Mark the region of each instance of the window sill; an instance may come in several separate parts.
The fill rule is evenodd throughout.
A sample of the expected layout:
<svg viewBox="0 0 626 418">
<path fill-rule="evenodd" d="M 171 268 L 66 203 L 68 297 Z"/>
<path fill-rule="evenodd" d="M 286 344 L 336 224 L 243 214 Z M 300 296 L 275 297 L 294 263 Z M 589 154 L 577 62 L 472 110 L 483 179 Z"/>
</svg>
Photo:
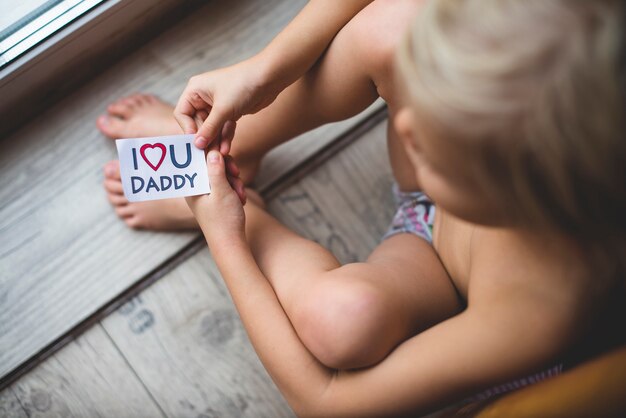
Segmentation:
<svg viewBox="0 0 626 418">
<path fill-rule="evenodd" d="M 0 70 L 0 136 L 5 136 L 18 128 L 23 123 L 38 114 L 109 65 L 145 42 L 182 17 L 195 9 L 202 2 L 198 0 L 163 0 L 156 2 L 149 0 L 108 0 L 96 7 L 88 13 L 78 18 Z"/>
</svg>

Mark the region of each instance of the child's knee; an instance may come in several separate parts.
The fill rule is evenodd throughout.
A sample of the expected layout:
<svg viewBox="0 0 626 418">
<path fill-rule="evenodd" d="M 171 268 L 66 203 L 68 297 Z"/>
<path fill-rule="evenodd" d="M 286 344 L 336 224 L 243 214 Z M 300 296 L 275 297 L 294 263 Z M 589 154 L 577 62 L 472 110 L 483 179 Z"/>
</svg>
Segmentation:
<svg viewBox="0 0 626 418">
<path fill-rule="evenodd" d="M 354 52 L 361 68 L 366 72 L 375 85 L 379 95 L 387 101 L 392 93 L 396 50 L 412 19 L 415 15 L 421 2 L 417 0 L 380 0 L 372 3 L 355 16 L 342 30 L 337 38 L 343 35 L 344 40 Z"/>
<path fill-rule="evenodd" d="M 416 0 L 379 0 L 372 3 L 363 10 L 348 24 L 344 28 L 346 36 L 369 66 L 374 77 L 382 75 L 386 76 L 390 74 L 395 60 L 395 52 L 402 38 L 407 31 L 411 21 L 418 11 L 421 2 Z"/>
<path fill-rule="evenodd" d="M 386 330 L 389 325 L 390 307 L 389 302 L 381 290 L 356 276 L 351 276 L 354 265 L 349 265 L 325 274 L 320 279 L 319 283 L 308 295 L 299 309 L 295 320 L 299 336 L 310 351 L 326 366 L 337 369 L 359 368 L 377 363 L 387 354 L 392 347 L 385 336 Z"/>
</svg>

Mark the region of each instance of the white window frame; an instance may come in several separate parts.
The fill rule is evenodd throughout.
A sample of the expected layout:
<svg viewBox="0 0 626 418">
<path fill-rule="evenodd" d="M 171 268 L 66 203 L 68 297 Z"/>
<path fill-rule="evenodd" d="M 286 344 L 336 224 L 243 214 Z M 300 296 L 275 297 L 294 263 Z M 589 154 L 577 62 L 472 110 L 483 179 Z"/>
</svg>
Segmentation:
<svg viewBox="0 0 626 418">
<path fill-rule="evenodd" d="M 0 41 L 0 66 L 4 66 L 49 37 L 57 31 L 74 22 L 77 18 L 93 9 L 104 2 L 106 0 L 63 0 L 50 6 L 44 4 L 38 9 L 31 11 L 31 15 L 35 14 L 32 18 L 26 17 L 20 20 L 30 20 L 22 24 L 21 21 L 14 23 L 22 25 L 4 39 Z"/>
</svg>

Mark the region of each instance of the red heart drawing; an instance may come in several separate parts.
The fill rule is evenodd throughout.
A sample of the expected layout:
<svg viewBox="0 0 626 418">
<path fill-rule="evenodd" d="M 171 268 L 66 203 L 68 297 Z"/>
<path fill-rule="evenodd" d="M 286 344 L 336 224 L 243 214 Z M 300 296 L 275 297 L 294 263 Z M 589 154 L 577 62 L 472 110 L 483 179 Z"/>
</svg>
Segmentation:
<svg viewBox="0 0 626 418">
<path fill-rule="evenodd" d="M 144 144 L 140 149 L 140 153 L 142 157 L 149 166 L 156 172 L 164 160 L 166 153 L 166 147 L 161 143 L 156 143 L 154 144 Z M 148 148 L 152 149 L 157 148 L 161 150 L 161 155 L 159 160 L 156 165 L 151 162 L 146 156 L 145 153 Z"/>
</svg>

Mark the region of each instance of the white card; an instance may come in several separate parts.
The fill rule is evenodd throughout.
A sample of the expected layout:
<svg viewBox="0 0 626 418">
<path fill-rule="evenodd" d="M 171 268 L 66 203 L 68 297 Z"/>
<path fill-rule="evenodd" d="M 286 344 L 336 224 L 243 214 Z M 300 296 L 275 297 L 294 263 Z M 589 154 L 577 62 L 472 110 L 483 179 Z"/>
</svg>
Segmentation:
<svg viewBox="0 0 626 418">
<path fill-rule="evenodd" d="M 162 199 L 210 193 L 210 188 L 204 151 L 196 147 L 193 143 L 194 135 L 176 135 L 170 136 L 123 139 L 115 140 L 119 157 L 122 183 L 125 196 L 130 202 Z"/>
</svg>

